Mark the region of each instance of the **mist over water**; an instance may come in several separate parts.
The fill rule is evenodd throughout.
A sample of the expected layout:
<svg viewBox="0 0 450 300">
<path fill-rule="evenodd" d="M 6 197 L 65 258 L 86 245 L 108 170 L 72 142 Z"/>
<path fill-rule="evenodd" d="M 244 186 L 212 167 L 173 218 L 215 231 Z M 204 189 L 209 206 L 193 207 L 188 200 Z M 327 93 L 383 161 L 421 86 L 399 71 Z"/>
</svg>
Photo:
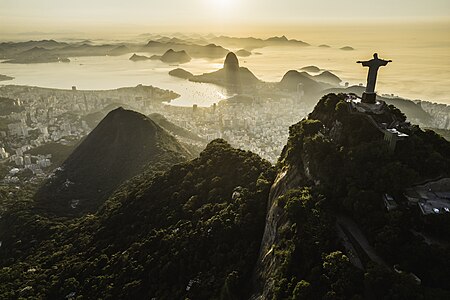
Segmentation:
<svg viewBox="0 0 450 300">
<path fill-rule="evenodd" d="M 309 61 L 325 68 L 334 69 L 343 80 L 352 83 L 366 82 L 367 70 L 354 62 L 358 60 L 370 59 L 373 53 L 377 52 L 381 58 L 394 60 L 391 64 L 380 69 L 377 87 L 379 93 L 395 94 L 407 98 L 425 100 L 450 104 L 450 22 L 421 22 L 415 23 L 398 21 L 397 23 L 362 24 L 313 26 L 293 28 L 289 34 L 302 39 L 314 45 L 326 44 L 338 48 L 348 45 L 354 47 L 354 51 L 331 52 L 319 51 L 304 52 Z"/>
<path fill-rule="evenodd" d="M 209 106 L 227 97 L 226 89 L 215 85 L 203 83 L 195 83 L 170 76 L 168 72 L 176 67 L 157 61 L 134 62 L 129 60 L 130 54 L 119 56 L 91 57 L 83 57 L 71 58 L 71 63 L 55 63 L 33 64 L 0 64 L 0 74 L 9 74 L 16 79 L 2 83 L 65 89 L 69 89 L 74 86 L 81 90 L 104 90 L 141 84 L 153 86 L 174 91 L 182 96 L 173 101 L 172 105 L 187 106 L 194 104 L 201 106 Z M 215 70 L 213 62 L 202 60 L 195 60 L 183 66 L 195 72 L 210 71 Z"/>
<path fill-rule="evenodd" d="M 270 47 L 255 49 L 250 57 L 240 58 L 241 65 L 248 68 L 261 80 L 273 82 L 279 81 L 288 70 L 299 69 L 305 66 L 314 65 L 322 69 L 331 71 L 350 84 L 366 83 L 367 69 L 360 66 L 356 61 L 370 59 L 375 51 L 384 59 L 390 59 L 394 61 L 380 70 L 377 87 L 378 94 L 392 94 L 411 99 L 417 99 L 450 104 L 450 38 L 448 34 L 449 24 L 418 25 L 414 29 L 400 24 L 396 26 L 341 26 L 293 27 L 285 31 L 289 38 L 297 38 L 309 43 L 312 47 Z M 173 101 L 173 105 L 189 106 L 193 104 L 208 106 L 221 100 L 228 96 L 225 89 L 211 84 L 194 83 L 169 76 L 168 71 L 180 67 L 196 74 L 213 71 L 222 67 L 223 59 L 215 60 L 194 59 L 189 63 L 178 66 L 171 66 L 158 61 L 133 62 L 128 59 L 131 54 L 112 57 L 84 57 L 72 58 L 70 63 L 55 63 L 22 65 L 12 64 L 0 64 L 0 73 L 15 77 L 14 80 L 1 82 L 1 84 L 19 84 L 68 89 L 74 84 L 79 89 L 109 89 L 140 84 L 151 85 L 179 93 L 181 97 Z M 350 51 L 339 50 L 345 46 L 352 46 L 355 50 Z M 321 44 L 328 44 L 332 48 L 319 48 Z M 241 49 L 222 45 L 233 51 Z"/>
</svg>

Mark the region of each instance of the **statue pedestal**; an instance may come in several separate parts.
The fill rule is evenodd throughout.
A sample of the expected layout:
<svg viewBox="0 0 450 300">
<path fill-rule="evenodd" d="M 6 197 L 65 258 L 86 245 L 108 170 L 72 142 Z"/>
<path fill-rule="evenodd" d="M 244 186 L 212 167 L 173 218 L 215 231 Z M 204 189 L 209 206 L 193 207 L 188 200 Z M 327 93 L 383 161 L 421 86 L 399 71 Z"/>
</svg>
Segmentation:
<svg viewBox="0 0 450 300">
<path fill-rule="evenodd" d="M 376 102 L 376 93 L 368 93 L 364 92 L 362 96 L 362 102 L 364 103 L 375 104 Z"/>
</svg>

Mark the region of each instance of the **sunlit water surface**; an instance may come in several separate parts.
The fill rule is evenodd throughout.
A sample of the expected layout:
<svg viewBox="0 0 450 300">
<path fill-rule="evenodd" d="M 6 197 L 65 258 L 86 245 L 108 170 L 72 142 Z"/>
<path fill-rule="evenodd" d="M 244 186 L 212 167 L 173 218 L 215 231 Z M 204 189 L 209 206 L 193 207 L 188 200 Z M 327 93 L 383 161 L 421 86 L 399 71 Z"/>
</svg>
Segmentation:
<svg viewBox="0 0 450 300">
<path fill-rule="evenodd" d="M 355 63 L 358 60 L 370 59 L 374 51 L 378 52 L 380 57 L 394 61 L 386 67 L 381 68 L 377 88 L 379 93 L 393 94 L 412 99 L 419 99 L 450 104 L 450 38 L 445 30 L 437 31 L 432 28 L 418 28 L 414 34 L 404 35 L 401 30 L 385 29 L 385 35 L 375 30 L 373 35 L 366 31 L 359 32 L 353 28 L 334 32 L 330 30 L 297 32 L 303 39 L 313 45 L 309 47 L 268 47 L 254 50 L 252 56 L 240 59 L 241 65 L 249 68 L 256 76 L 265 81 L 279 81 L 288 70 L 295 69 L 310 65 L 331 71 L 350 84 L 365 83 L 367 69 Z M 71 58 L 71 63 L 54 63 L 21 65 L 0 63 L 0 73 L 15 77 L 14 80 L 1 82 L 1 84 L 14 84 L 69 89 L 74 85 L 79 89 L 89 90 L 110 89 L 141 84 L 154 86 L 175 91 L 182 96 L 173 101 L 171 105 L 188 106 L 195 104 L 201 106 L 209 106 L 229 96 L 224 88 L 210 84 L 195 83 L 169 76 L 167 72 L 179 66 L 195 74 L 214 71 L 222 67 L 223 60 L 212 60 L 194 59 L 189 63 L 178 66 L 171 66 L 158 61 L 150 61 L 133 62 L 129 60 L 130 54 L 121 56 L 109 57 L 87 57 Z M 349 45 L 356 49 L 352 51 L 343 51 L 338 48 Z M 319 48 L 318 44 L 328 44 L 332 48 Z M 143 55 L 151 55 L 148 53 L 139 53 Z"/>
</svg>

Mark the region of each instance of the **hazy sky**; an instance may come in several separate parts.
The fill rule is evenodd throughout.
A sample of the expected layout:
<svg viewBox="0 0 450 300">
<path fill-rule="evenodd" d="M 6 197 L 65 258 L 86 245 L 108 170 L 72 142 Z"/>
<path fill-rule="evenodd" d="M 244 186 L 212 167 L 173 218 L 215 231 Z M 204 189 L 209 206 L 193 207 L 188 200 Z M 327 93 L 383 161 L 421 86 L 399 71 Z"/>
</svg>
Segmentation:
<svg viewBox="0 0 450 300">
<path fill-rule="evenodd" d="M 0 0 L 0 34 L 28 31 L 47 31 L 68 30 L 75 31 L 116 29 L 127 30 L 132 28 L 136 30 L 136 25 L 141 26 L 143 31 L 164 29 L 177 30 L 181 31 L 201 29 L 220 30 L 229 26 L 249 25 L 258 26 L 279 24 L 281 25 L 310 22 L 348 21 L 365 19 L 371 21 L 382 19 L 408 20 L 421 19 L 450 19 L 450 0 L 290 0 L 143 0 L 78 0 L 74 1 L 54 0 Z"/>
</svg>

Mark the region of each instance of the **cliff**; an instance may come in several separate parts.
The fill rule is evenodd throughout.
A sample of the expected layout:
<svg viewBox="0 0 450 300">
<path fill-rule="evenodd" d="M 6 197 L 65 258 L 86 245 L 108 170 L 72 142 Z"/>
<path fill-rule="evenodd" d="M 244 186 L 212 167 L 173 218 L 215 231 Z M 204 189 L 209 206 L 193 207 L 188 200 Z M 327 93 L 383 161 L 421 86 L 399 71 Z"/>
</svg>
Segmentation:
<svg viewBox="0 0 450 300">
<path fill-rule="evenodd" d="M 399 199 L 405 189 L 426 179 L 450 176 L 450 160 L 445 153 L 450 153 L 450 144 L 436 134 L 405 123 L 401 129 L 410 136 L 399 143 L 392 153 L 375 123 L 404 122 L 404 115 L 393 106 L 384 105 L 377 113 L 358 113 L 346 94 L 328 94 L 322 98 L 308 118 L 290 127 L 289 138 L 277 164 L 277 176 L 271 188 L 267 207 L 266 224 L 254 277 L 254 292 L 251 299 L 322 299 L 330 295 L 342 299 L 355 297 L 368 298 L 382 298 L 397 293 L 406 298 L 418 299 L 417 295 L 429 292 L 438 284 L 433 274 L 437 269 L 416 261 L 417 254 L 423 259 L 435 251 L 441 254 L 433 257 L 436 265 L 445 264 L 448 254 L 438 246 L 426 244 L 418 237 L 410 233 L 410 229 L 420 223 L 424 226 L 423 220 L 416 215 L 417 210 L 406 209 L 407 204 L 398 200 L 399 205 L 405 208 L 392 213 L 385 209 L 382 198 L 382 194 L 390 194 Z M 425 285 L 419 288 L 407 273 L 396 273 L 392 267 L 397 264 L 418 276 Z M 446 222 L 438 216 L 432 220 L 434 225 L 422 230 L 426 235 L 435 230 L 442 232 Z M 389 283 L 380 289 L 377 275 L 389 279 Z M 447 292 L 436 292 L 444 299 Z M 424 250 L 420 255 L 411 248 Z M 428 151 L 421 151 L 425 145 L 429 145 Z M 439 280 L 440 289 L 445 282 Z M 450 273 L 446 272 L 444 277 L 448 278 Z"/>
</svg>

